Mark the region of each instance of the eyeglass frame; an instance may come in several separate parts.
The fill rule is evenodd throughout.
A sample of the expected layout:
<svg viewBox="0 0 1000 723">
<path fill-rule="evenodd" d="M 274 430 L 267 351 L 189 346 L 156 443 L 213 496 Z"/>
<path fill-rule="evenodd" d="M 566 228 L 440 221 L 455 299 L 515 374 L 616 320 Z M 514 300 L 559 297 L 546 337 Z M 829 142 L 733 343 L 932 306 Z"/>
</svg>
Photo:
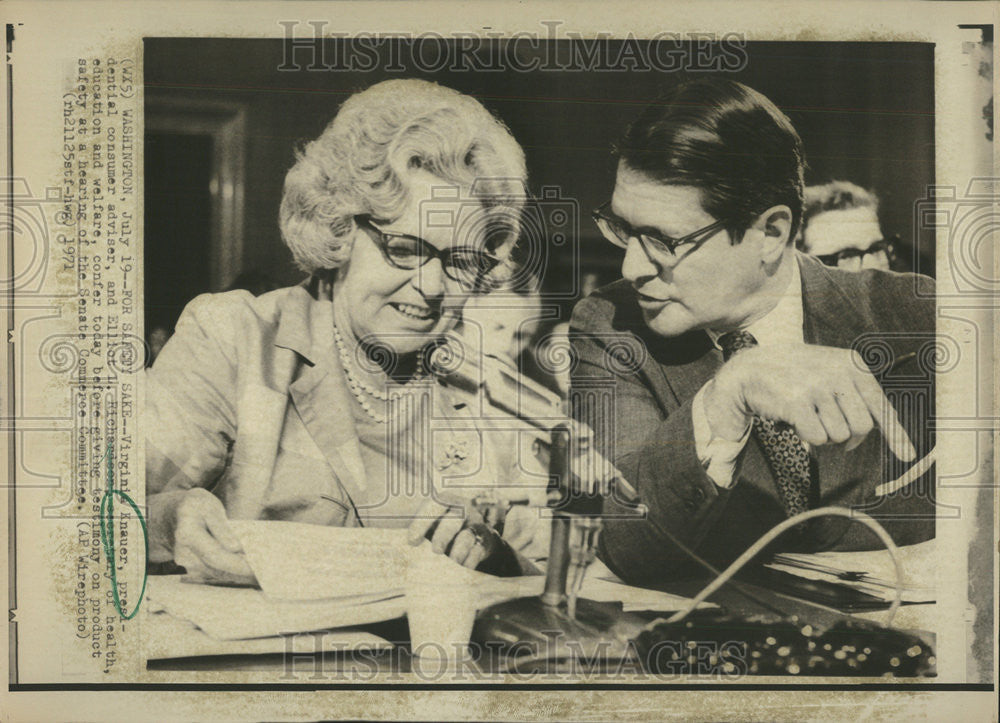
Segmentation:
<svg viewBox="0 0 1000 723">
<path fill-rule="evenodd" d="M 627 249 L 628 239 L 636 238 L 647 255 L 651 257 L 650 244 L 656 249 L 661 249 L 672 257 L 677 257 L 676 249 L 684 245 L 695 244 L 695 249 L 720 231 L 728 228 L 731 223 L 725 220 L 719 220 L 677 239 L 661 233 L 658 229 L 647 227 L 635 228 L 608 209 L 612 201 L 607 201 L 592 211 L 591 217 L 606 240 L 620 248 Z M 610 231 L 611 225 L 617 225 L 628 234 L 625 240 Z M 609 232 L 605 232 L 601 222 L 609 224 Z"/>
<path fill-rule="evenodd" d="M 412 234 L 385 230 L 378 227 L 370 214 L 358 214 L 353 217 L 357 226 L 374 232 L 374 241 L 387 263 L 396 269 L 413 271 L 422 267 L 437 257 L 441 262 L 442 270 L 446 277 L 460 284 L 468 290 L 477 293 L 483 293 L 489 290 L 490 284 L 486 283 L 486 276 L 492 272 L 503 262 L 502 258 L 481 251 L 473 246 L 462 246 L 452 247 L 442 250 L 420 237 Z M 456 271 L 456 267 L 448 264 L 452 255 L 460 252 L 471 253 L 494 262 L 487 270 L 476 272 L 476 278 L 470 283 L 450 273 Z M 404 238 L 417 242 L 423 253 L 421 262 L 412 267 L 402 266 L 390 256 L 388 249 L 389 243 L 386 238 Z"/>
<path fill-rule="evenodd" d="M 815 255 L 823 264 L 832 267 L 839 267 L 839 261 L 857 257 L 863 261 L 864 257 L 873 254 L 884 252 L 890 265 L 895 258 L 895 247 L 901 238 L 896 234 L 891 236 L 882 238 L 874 242 L 865 249 L 852 248 L 844 249 L 834 254 Z"/>
</svg>

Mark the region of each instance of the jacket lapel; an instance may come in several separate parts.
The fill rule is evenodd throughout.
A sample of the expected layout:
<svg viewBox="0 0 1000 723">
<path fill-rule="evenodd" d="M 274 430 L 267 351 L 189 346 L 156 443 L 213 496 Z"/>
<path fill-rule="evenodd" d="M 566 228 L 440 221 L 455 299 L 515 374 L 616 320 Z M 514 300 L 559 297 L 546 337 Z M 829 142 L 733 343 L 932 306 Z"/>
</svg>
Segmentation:
<svg viewBox="0 0 1000 723">
<path fill-rule="evenodd" d="M 339 377 L 342 373 L 338 367 L 334 370 L 329 363 L 304 367 L 302 374 L 290 385 L 290 392 L 297 412 L 307 430 L 356 507 L 364 505 L 367 501 L 366 477 L 358 439 L 350 412 L 351 401 L 347 394 L 346 384 Z"/>
<path fill-rule="evenodd" d="M 704 384 L 713 377 L 722 364 L 721 352 L 714 348 L 706 334 L 699 332 L 695 334 L 688 334 L 674 340 L 679 347 L 700 349 L 701 353 L 696 354 L 690 359 L 687 354 L 679 356 L 673 353 L 666 355 L 652 352 L 643 369 L 652 386 L 653 391 L 661 407 L 668 413 L 678 408 L 685 400 L 692 399 Z M 665 373 L 669 367 L 670 374 Z"/>
<path fill-rule="evenodd" d="M 806 343 L 849 349 L 860 334 L 874 327 L 874 321 L 861 306 L 854 304 L 837 281 L 835 273 L 819 261 L 804 254 L 798 253 L 802 286 L 803 317 L 804 325 L 803 334 Z"/>
<path fill-rule="evenodd" d="M 722 355 L 704 331 L 694 331 L 672 339 L 645 335 L 649 356 L 643 371 L 650 382 L 654 395 L 666 415 L 671 414 L 685 402 L 692 400 L 702 386 L 712 378 L 723 364 Z M 737 494 L 745 494 L 748 486 L 760 491 L 757 495 L 770 496 L 775 495 L 773 478 L 763 451 L 755 437 L 750 438 L 745 452 L 741 457 L 734 472 L 742 487 L 737 487 Z M 765 518 L 766 512 L 752 504 L 741 507 L 741 515 L 759 520 L 762 526 L 770 527 Z"/>
<path fill-rule="evenodd" d="M 305 308 L 297 303 L 295 309 L 283 309 L 275 345 L 293 350 L 302 357 L 297 376 L 288 387 L 296 410 L 305 427 L 356 507 L 367 502 L 366 476 L 357 434 L 350 411 L 352 403 L 343 371 L 338 361 L 332 340 L 333 318 L 331 295 L 328 288 L 315 280 Z"/>
<path fill-rule="evenodd" d="M 628 294 L 626 302 L 617 306 L 612 324 L 615 331 L 630 334 L 645 351 L 636 355 L 644 359 L 640 372 L 648 381 L 654 397 L 665 415 L 674 411 L 687 400 L 693 397 L 700 387 L 714 375 L 722 363 L 721 353 L 717 351 L 704 331 L 689 332 L 677 337 L 667 338 L 656 335 L 650 331 L 632 295 Z"/>
<path fill-rule="evenodd" d="M 802 281 L 804 339 L 806 343 L 846 349 L 850 349 L 859 335 L 876 327 L 874 322 L 864 305 L 854 304 L 837 279 L 837 272 L 830 269 L 817 260 L 803 254 L 798 254 Z M 865 487 L 859 481 L 865 477 L 866 469 L 877 456 L 879 430 L 874 430 L 860 446 L 848 453 L 841 445 L 825 445 L 813 450 L 817 462 L 819 489 L 819 505 L 833 505 L 851 506 L 861 503 L 865 495 Z M 826 518 L 813 521 L 813 535 L 830 545 L 843 534 L 849 522 L 841 519 Z"/>
</svg>

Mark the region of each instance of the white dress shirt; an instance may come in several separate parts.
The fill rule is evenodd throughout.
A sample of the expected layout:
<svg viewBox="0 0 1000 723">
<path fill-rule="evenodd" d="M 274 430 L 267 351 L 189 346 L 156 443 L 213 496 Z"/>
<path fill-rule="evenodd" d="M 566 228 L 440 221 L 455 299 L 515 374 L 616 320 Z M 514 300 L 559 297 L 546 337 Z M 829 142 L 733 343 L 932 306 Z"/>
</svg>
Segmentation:
<svg viewBox="0 0 1000 723">
<path fill-rule="evenodd" d="M 781 294 L 772 310 L 763 317 L 743 329 L 752 335 L 761 347 L 804 343 L 801 279 L 797 261 L 792 257 L 792 276 L 786 289 Z M 752 427 L 750 420 L 741 439 L 736 441 L 713 437 L 704 406 L 703 396 L 705 387 L 703 386 L 693 399 L 692 416 L 696 452 L 710 479 L 723 489 L 732 486 L 736 460 L 746 443 Z M 718 340 L 722 333 L 711 330 L 706 330 L 715 345 L 719 348 Z"/>
</svg>

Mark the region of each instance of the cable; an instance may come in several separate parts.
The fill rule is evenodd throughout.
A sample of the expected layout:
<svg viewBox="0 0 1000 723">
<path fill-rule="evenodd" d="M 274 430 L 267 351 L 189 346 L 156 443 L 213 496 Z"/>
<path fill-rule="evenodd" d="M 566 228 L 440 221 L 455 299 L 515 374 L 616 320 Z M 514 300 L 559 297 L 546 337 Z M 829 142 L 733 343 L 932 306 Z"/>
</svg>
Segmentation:
<svg viewBox="0 0 1000 723">
<path fill-rule="evenodd" d="M 936 448 L 930 451 L 920 460 L 911 466 L 905 473 L 895 480 L 878 485 L 875 489 L 875 493 L 876 497 L 883 497 L 887 495 L 892 494 L 908 486 L 921 477 L 936 461 Z"/>
<path fill-rule="evenodd" d="M 877 535 L 886 547 L 894 566 L 896 575 L 895 586 L 895 595 L 888 611 L 886 626 L 890 626 L 900 605 L 903 581 L 902 567 L 897 555 L 898 548 L 882 525 L 865 513 L 843 507 L 829 506 L 800 513 L 778 524 L 762 536 L 739 557 L 723 572 L 692 599 L 687 608 L 676 613 L 665 621 L 669 624 L 684 620 L 704 600 L 727 582 L 765 547 L 786 531 L 802 522 L 816 517 L 829 516 L 838 516 L 862 522 Z M 657 624 L 662 621 L 654 621 L 650 626 Z"/>
<path fill-rule="evenodd" d="M 696 553 L 651 517 L 646 517 L 657 532 L 668 538 L 684 553 L 715 576 L 720 577 L 723 573 Z M 760 606 L 781 617 L 785 617 L 786 613 L 752 594 L 741 585 L 734 581 L 729 584 L 740 594 Z"/>
</svg>

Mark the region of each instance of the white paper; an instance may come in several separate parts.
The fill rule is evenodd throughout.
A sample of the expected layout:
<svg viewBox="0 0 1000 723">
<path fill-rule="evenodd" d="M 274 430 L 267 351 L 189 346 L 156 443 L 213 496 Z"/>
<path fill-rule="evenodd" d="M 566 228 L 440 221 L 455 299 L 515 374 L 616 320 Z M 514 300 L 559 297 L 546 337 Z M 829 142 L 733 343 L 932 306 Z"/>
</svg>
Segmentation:
<svg viewBox="0 0 1000 723">
<path fill-rule="evenodd" d="M 423 576 L 432 584 L 464 584 L 477 588 L 479 608 L 509 599 L 541 594 L 545 583 L 542 576 L 499 578 L 465 568 L 445 556 L 433 553 L 428 542 L 416 547 L 407 544 L 405 529 L 344 528 L 275 521 L 233 521 L 232 526 L 242 543 L 249 563 L 267 597 L 277 600 L 323 600 L 359 603 L 379 597 L 403 594 L 408 567 L 419 559 Z M 667 593 L 620 584 L 605 566 L 595 561 L 586 574 L 580 597 L 602 602 L 621 602 L 629 609 L 673 610 L 681 608 L 688 599 Z"/>
<path fill-rule="evenodd" d="M 886 600 L 891 600 L 895 596 L 896 576 L 895 568 L 887 550 L 850 552 L 834 551 L 815 553 L 781 553 L 776 555 L 768 567 L 812 580 L 823 580 L 847 586 Z M 898 554 L 903 572 L 901 597 L 904 602 L 921 603 L 935 601 L 937 592 L 934 586 L 927 583 L 933 580 L 928 565 L 934 553 L 934 539 L 920 544 L 898 548 Z M 849 579 L 852 575 L 860 579 Z"/>
<path fill-rule="evenodd" d="M 367 624 L 402 616 L 405 612 L 404 597 L 400 595 L 362 604 L 347 604 L 334 600 L 294 601 L 278 601 L 268 598 L 261 590 L 185 583 L 176 576 L 154 576 L 149 579 L 147 593 L 150 610 L 163 610 L 178 618 L 190 621 L 210 636 L 222 640 L 244 639 Z"/>
<path fill-rule="evenodd" d="M 405 529 L 343 528 L 274 521 L 232 521 L 231 525 L 243 545 L 249 563 L 261 586 L 261 590 L 183 583 L 175 577 L 151 578 L 149 596 L 151 605 L 194 624 L 216 639 L 230 640 L 366 624 L 405 615 L 408 571 L 415 565 L 420 571 L 422 590 L 439 589 L 443 611 L 461 588 L 470 588 L 472 603 L 478 610 L 511 599 L 541 595 L 544 587 L 543 575 L 501 578 L 467 569 L 447 557 L 433 552 L 428 542 L 416 547 L 407 544 Z M 621 602 L 626 610 L 646 609 L 668 611 L 682 608 L 688 598 L 620 584 L 601 563 L 593 564 L 586 577 L 579 597 L 602 602 Z"/>
<path fill-rule="evenodd" d="M 347 528 L 278 521 L 231 521 L 231 527 L 241 542 L 248 562 L 265 594 L 275 600 L 309 600 L 336 599 L 375 595 L 402 594 L 408 562 L 417 550 L 406 542 L 406 529 Z"/>
<path fill-rule="evenodd" d="M 147 614 L 144 624 L 144 645 L 147 659 L 158 659 L 218 655 L 311 654 L 326 652 L 391 649 L 394 644 L 370 632 L 355 629 L 232 640 L 221 640 L 212 637 L 190 622 L 164 612 Z"/>
</svg>

